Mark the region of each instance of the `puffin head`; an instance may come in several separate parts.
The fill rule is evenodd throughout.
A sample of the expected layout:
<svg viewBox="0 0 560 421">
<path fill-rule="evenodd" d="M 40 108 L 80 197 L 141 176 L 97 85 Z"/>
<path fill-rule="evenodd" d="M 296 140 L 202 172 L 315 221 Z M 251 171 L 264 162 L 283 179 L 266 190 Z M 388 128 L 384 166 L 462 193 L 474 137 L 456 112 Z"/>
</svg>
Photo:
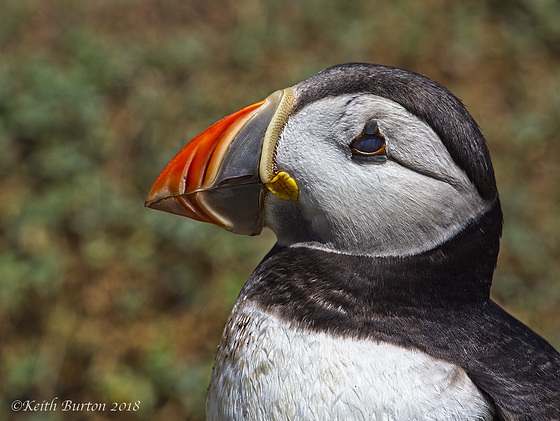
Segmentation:
<svg viewBox="0 0 560 421">
<path fill-rule="evenodd" d="M 499 204 L 493 169 L 484 139 L 476 123 L 459 100 L 442 86 L 421 75 L 393 67 L 353 63 L 332 67 L 294 86 L 274 93 L 264 100 L 236 112 L 212 125 L 186 145 L 165 168 L 152 187 L 146 202 L 149 207 L 212 223 L 236 233 L 257 235 L 265 225 L 274 231 L 280 245 L 313 247 L 351 255 L 388 256 L 407 256 L 430 250 L 448 241 Z"/>
</svg>

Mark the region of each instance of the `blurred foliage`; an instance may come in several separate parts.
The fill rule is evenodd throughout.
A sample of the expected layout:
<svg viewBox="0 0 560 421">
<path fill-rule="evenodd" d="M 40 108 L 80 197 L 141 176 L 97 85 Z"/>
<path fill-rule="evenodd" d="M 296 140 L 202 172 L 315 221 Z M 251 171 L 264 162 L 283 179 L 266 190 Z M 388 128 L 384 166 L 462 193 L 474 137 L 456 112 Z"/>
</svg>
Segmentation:
<svg viewBox="0 0 560 421">
<path fill-rule="evenodd" d="M 505 214 L 505 228 L 493 292 L 495 300 L 560 348 L 560 137 L 560 3 L 553 0 L 475 1 L 307 1 L 105 0 L 93 2 L 66 0 L 1 0 L 0 5 L 0 369 L 0 419 L 58 420 L 65 419 L 203 419 L 206 388 L 215 352 L 225 320 L 243 283 L 274 241 L 270 232 L 258 238 L 240 238 L 217 228 L 143 208 L 144 197 L 161 169 L 188 139 L 224 115 L 336 63 L 362 61 L 396 65 L 425 74 L 447 86 L 465 101 L 486 135 L 494 161 Z M 123 413 L 13 413 L 7 408 L 14 399 L 50 400 L 55 397 L 81 402 L 141 402 L 140 411 Z"/>
</svg>

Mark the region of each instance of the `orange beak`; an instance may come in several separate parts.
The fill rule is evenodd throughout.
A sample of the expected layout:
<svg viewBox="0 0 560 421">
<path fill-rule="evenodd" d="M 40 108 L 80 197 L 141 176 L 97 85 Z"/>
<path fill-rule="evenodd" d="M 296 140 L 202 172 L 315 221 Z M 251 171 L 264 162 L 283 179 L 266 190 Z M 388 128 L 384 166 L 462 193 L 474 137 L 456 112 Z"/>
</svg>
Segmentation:
<svg viewBox="0 0 560 421">
<path fill-rule="evenodd" d="M 264 137 L 278 105 L 274 95 L 265 100 L 246 107 L 216 122 L 188 143 L 171 161 L 157 178 L 146 199 L 146 206 L 156 209 L 188 217 L 199 221 L 208 222 L 237 233 L 253 235 L 259 234 L 263 227 L 262 208 L 264 185 L 259 176 L 259 171 Z"/>
</svg>

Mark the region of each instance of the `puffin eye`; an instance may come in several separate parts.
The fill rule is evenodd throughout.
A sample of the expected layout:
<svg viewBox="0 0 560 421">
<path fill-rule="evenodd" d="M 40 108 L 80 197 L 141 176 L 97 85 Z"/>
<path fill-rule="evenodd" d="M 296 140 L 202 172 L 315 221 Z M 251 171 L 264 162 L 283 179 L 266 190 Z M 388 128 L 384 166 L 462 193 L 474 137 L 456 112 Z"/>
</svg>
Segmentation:
<svg viewBox="0 0 560 421">
<path fill-rule="evenodd" d="M 353 159 L 378 162 L 384 162 L 387 158 L 385 154 L 385 139 L 379 131 L 377 122 L 372 120 L 366 124 L 363 132 L 349 144 Z"/>
</svg>

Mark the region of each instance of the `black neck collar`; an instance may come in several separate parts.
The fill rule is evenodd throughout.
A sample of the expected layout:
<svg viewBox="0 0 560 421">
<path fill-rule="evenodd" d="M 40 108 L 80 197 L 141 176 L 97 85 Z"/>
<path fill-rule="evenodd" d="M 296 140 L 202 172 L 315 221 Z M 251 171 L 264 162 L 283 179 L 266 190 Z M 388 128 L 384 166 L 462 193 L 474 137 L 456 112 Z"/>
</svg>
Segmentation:
<svg viewBox="0 0 560 421">
<path fill-rule="evenodd" d="M 497 259 L 502 223 L 502 214 L 498 199 L 492 208 L 451 240 L 436 248 L 418 255 L 403 257 L 369 257 L 344 255 L 311 248 L 275 246 L 251 276 L 241 294 L 267 310 L 291 321 L 302 322 L 309 327 L 332 330 L 333 326 L 356 325 L 374 316 L 398 315 L 412 308 L 424 310 L 484 302 L 488 300 L 493 273 Z"/>
</svg>

